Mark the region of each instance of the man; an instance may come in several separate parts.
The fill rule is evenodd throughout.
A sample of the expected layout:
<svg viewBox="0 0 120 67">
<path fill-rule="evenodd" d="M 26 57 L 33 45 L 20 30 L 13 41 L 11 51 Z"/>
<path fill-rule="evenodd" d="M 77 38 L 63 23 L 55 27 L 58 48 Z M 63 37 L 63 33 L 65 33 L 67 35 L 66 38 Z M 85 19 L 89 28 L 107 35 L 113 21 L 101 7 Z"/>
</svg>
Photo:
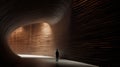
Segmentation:
<svg viewBox="0 0 120 67">
<path fill-rule="evenodd" d="M 60 61 L 59 60 L 59 52 L 57 48 L 56 50 L 56 62 Z"/>
</svg>

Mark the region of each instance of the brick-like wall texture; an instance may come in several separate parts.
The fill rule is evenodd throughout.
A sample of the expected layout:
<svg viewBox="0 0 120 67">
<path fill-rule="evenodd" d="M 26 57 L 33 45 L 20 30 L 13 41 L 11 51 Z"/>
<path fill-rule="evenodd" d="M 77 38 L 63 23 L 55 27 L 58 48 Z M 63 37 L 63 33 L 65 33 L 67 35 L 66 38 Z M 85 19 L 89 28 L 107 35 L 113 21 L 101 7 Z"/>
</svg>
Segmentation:
<svg viewBox="0 0 120 67">
<path fill-rule="evenodd" d="M 51 28 L 47 23 L 45 26 L 45 23 L 37 23 L 39 24 L 34 24 L 22 27 L 19 28 L 14 31 L 11 35 L 8 40 L 10 45 L 9 46 L 11 47 L 12 51 L 16 53 L 17 54 L 29 54 L 40 55 L 44 55 L 53 56 L 54 54 L 55 49 L 54 38 L 53 33 Z"/>
<path fill-rule="evenodd" d="M 14 53 L 19 54 L 27 54 L 42 55 L 51 56 L 55 56 L 55 52 L 56 48 L 58 48 L 60 53 L 60 57 L 63 58 L 68 47 L 69 43 L 69 29 L 70 15 L 70 11 L 68 10 L 63 17 L 58 23 L 54 24 L 46 25 L 42 23 L 35 24 L 29 25 L 22 27 L 21 27 L 17 29 L 13 32 L 11 34 L 8 39 L 8 42 L 11 49 Z"/>
</svg>

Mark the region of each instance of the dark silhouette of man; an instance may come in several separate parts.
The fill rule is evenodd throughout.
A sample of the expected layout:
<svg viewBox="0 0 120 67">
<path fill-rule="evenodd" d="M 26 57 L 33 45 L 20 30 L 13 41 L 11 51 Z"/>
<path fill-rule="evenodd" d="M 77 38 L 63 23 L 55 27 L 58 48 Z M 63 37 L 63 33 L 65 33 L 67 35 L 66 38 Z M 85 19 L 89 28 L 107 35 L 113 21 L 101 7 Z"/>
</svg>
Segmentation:
<svg viewBox="0 0 120 67">
<path fill-rule="evenodd" d="M 59 60 L 59 52 L 57 48 L 56 50 L 56 62 L 60 61 Z"/>
</svg>

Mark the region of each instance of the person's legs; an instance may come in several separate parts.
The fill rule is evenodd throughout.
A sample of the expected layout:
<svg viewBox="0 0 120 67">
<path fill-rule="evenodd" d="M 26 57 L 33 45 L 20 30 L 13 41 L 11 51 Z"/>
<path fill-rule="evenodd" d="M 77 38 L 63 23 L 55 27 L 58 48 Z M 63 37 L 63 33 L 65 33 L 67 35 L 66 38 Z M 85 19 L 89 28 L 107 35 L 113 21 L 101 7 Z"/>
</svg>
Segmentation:
<svg viewBox="0 0 120 67">
<path fill-rule="evenodd" d="M 57 58 L 56 56 L 56 62 L 60 61 L 59 60 L 58 56 Z"/>
</svg>

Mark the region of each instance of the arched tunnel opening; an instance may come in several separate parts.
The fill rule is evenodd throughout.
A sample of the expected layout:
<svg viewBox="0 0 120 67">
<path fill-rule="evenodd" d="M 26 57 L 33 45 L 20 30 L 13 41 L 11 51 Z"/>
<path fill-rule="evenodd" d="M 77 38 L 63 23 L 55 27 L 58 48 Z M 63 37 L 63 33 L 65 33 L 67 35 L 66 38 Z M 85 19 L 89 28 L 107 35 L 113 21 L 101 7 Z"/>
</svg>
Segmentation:
<svg viewBox="0 0 120 67">
<path fill-rule="evenodd" d="M 6 1 L 0 1 L 0 3 L 3 3 L 0 6 L 0 45 L 1 49 L 0 50 L 0 57 L 1 61 L 0 62 L 0 66 L 2 65 L 7 66 L 5 65 L 13 66 L 19 64 L 29 62 L 25 60 L 19 56 L 22 56 L 18 54 L 22 54 L 41 55 L 50 56 L 54 57 L 54 52 L 58 46 L 61 51 L 65 50 L 62 47 L 63 45 L 68 43 L 67 41 L 67 37 L 69 36 L 66 35 L 68 31 L 69 21 L 68 23 L 69 17 L 69 10 L 68 12 L 69 6 L 69 0 L 63 1 L 65 0 L 58 0 L 60 1 L 54 0 L 37 0 L 33 1 L 33 0 L 28 1 L 22 0 L 13 0 L 9 1 L 5 0 Z M 29 45 L 33 45 L 34 43 L 34 47 Z M 58 45 L 58 44 L 62 44 L 62 45 Z M 65 41 L 65 43 L 62 42 Z M 6 65 L 3 64 L 7 63 L 6 64 Z M 62 37 L 63 36 L 65 37 Z M 30 46 L 27 46 L 28 45 Z M 43 48 L 40 48 L 41 47 Z"/>
<path fill-rule="evenodd" d="M 54 57 L 55 55 L 55 51 L 57 48 L 56 49 L 56 44 L 54 43 L 56 43 L 54 39 L 55 39 L 54 34 L 50 25 L 50 24 L 44 22 L 40 23 L 32 24 L 21 27 L 18 28 L 11 33 L 8 38 L 8 44 L 12 51 L 19 56 L 21 56 L 21 57 L 25 55 L 33 55 L 31 56 L 35 55 L 46 56 L 50 56 Z"/>
</svg>

